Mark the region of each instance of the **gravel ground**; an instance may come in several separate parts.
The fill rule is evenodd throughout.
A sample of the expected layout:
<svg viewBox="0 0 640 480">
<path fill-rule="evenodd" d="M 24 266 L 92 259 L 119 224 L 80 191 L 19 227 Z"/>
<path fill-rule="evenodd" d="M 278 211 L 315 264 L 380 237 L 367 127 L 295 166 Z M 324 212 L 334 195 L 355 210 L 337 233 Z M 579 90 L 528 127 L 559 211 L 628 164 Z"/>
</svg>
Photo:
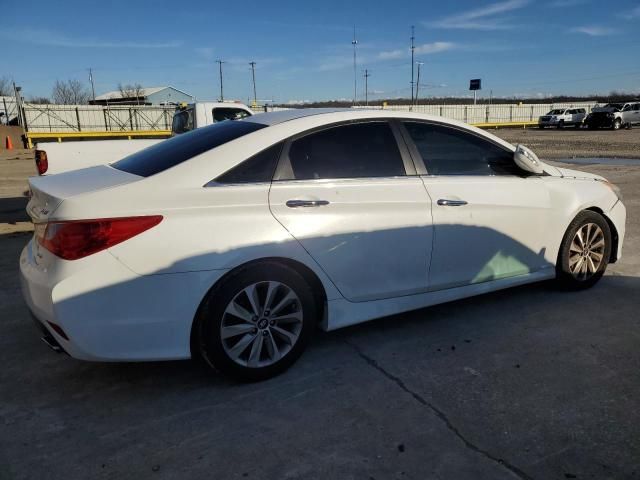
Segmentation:
<svg viewBox="0 0 640 480">
<path fill-rule="evenodd" d="M 518 129 L 505 129 L 491 130 L 492 133 L 513 144 L 521 143 L 529 147 L 538 154 L 541 159 L 564 159 L 578 157 L 634 158 L 640 160 L 640 127 L 629 130 L 599 130 L 593 131 L 584 129 L 578 130 L 568 128 L 563 130 L 551 129 L 540 130 L 536 128 Z"/>
</svg>

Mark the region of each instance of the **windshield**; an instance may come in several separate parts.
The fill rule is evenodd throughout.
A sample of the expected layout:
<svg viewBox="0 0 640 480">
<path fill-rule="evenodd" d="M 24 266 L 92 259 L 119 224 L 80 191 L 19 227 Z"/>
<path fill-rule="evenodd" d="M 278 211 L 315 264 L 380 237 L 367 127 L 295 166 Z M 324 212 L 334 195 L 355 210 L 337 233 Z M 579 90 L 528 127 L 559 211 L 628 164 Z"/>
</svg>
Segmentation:
<svg viewBox="0 0 640 480">
<path fill-rule="evenodd" d="M 212 111 L 213 118 L 216 122 L 228 120 L 238 120 L 246 117 L 251 115 L 250 113 L 242 109 L 225 107 L 218 108 L 214 108 Z"/>
<path fill-rule="evenodd" d="M 564 114 L 565 110 L 559 109 L 554 109 L 556 110 L 552 110 L 546 115 L 560 115 Z"/>
<path fill-rule="evenodd" d="M 172 134 L 181 134 L 193 130 L 193 109 L 184 110 L 178 111 L 174 114 L 172 124 Z"/>
<path fill-rule="evenodd" d="M 266 125 L 253 122 L 234 121 L 234 122 L 226 121 L 203 127 L 163 141 L 157 144 L 142 150 L 110 165 L 119 170 L 145 177 L 150 176 L 168 169 L 200 154 L 255 131 L 266 127 Z"/>
<path fill-rule="evenodd" d="M 602 108 L 610 108 L 618 110 L 622 109 L 623 105 L 624 104 L 614 103 L 609 103 L 611 104 L 607 104 Z"/>
</svg>

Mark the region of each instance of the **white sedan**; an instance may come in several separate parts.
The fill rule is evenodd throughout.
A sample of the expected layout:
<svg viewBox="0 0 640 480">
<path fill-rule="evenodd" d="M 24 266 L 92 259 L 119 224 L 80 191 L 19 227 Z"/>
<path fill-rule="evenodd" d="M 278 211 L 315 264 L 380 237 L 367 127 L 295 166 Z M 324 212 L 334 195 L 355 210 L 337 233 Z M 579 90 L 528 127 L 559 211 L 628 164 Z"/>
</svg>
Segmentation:
<svg viewBox="0 0 640 480">
<path fill-rule="evenodd" d="M 35 225 L 34 237 L 23 250 L 20 261 L 24 298 L 50 346 L 79 359 L 98 361 L 148 361 L 200 357 L 222 373 L 248 380 L 264 379 L 283 371 L 301 355 L 316 327 L 331 330 L 389 315 L 522 284 L 554 278 L 566 290 L 590 287 L 603 276 L 606 266 L 620 258 L 627 216 L 617 188 L 600 176 L 548 166 L 524 146 L 515 147 L 486 132 L 455 121 L 407 112 L 305 109 L 264 114 L 238 121 L 222 122 L 167 140 L 112 164 L 29 180 L 32 195 L 27 209 Z"/>
</svg>

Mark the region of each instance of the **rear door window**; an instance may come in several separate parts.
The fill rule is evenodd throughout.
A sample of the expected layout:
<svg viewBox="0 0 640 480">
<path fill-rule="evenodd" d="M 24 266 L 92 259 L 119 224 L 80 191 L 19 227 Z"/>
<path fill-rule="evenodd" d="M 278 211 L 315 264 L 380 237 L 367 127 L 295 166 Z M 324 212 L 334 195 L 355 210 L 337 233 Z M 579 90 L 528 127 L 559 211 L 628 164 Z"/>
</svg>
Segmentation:
<svg viewBox="0 0 640 480">
<path fill-rule="evenodd" d="M 157 144 L 142 150 L 110 165 L 117 169 L 140 176 L 147 177 L 166 170 L 200 154 L 233 140 L 266 127 L 266 125 L 253 122 L 243 122 L 223 122 L 196 129 L 190 132 L 162 141 Z"/>
</svg>

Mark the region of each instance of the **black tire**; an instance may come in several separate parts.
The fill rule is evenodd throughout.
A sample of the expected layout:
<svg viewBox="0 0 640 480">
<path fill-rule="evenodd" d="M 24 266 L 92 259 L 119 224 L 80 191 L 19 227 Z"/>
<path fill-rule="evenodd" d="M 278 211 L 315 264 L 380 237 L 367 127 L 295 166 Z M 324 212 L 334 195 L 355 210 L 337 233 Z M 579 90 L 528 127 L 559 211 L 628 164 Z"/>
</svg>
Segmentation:
<svg viewBox="0 0 640 480">
<path fill-rule="evenodd" d="M 612 128 L 614 130 L 618 130 L 620 129 L 622 124 L 620 119 L 615 119 L 613 123 Z"/>
<path fill-rule="evenodd" d="M 313 334 L 317 321 L 317 308 L 313 291 L 306 281 L 296 270 L 275 261 L 265 261 L 238 270 L 209 292 L 200 309 L 196 324 L 198 329 L 196 342 L 200 355 L 210 367 L 231 378 L 243 381 L 261 381 L 280 374 L 288 368 L 300 357 Z M 292 290 L 299 299 L 302 316 L 302 325 L 297 339 L 286 353 L 278 360 L 266 366 L 254 367 L 239 364 L 227 354 L 223 345 L 221 330 L 226 308 L 235 297 L 247 287 L 254 284 L 267 281 L 278 282 Z M 257 335 L 262 331 L 256 328 Z"/>
<path fill-rule="evenodd" d="M 538 128 L 542 130 L 544 130 L 545 127 L 543 125 L 539 125 Z"/>
<path fill-rule="evenodd" d="M 575 219 L 569 225 L 563 239 L 558 256 L 556 267 L 556 281 L 558 286 L 567 290 L 580 290 L 592 287 L 604 274 L 610 258 L 612 245 L 612 237 L 609 225 L 603 216 L 593 211 L 583 211 L 577 215 Z M 601 251 L 602 259 L 595 272 L 583 278 L 578 277 L 570 270 L 571 251 L 571 247 L 579 230 L 589 224 L 594 224 L 601 228 L 604 241 L 604 246 Z"/>
<path fill-rule="evenodd" d="M 579 129 L 581 129 L 582 125 L 582 123 L 575 123 L 574 126 L 574 128 Z"/>
<path fill-rule="evenodd" d="M 587 124 L 587 128 L 590 130 L 595 130 L 597 127 L 595 125 L 591 124 Z"/>
<path fill-rule="evenodd" d="M 564 127 L 564 121 L 562 120 L 558 123 L 557 128 L 558 129 L 563 129 Z"/>
</svg>

